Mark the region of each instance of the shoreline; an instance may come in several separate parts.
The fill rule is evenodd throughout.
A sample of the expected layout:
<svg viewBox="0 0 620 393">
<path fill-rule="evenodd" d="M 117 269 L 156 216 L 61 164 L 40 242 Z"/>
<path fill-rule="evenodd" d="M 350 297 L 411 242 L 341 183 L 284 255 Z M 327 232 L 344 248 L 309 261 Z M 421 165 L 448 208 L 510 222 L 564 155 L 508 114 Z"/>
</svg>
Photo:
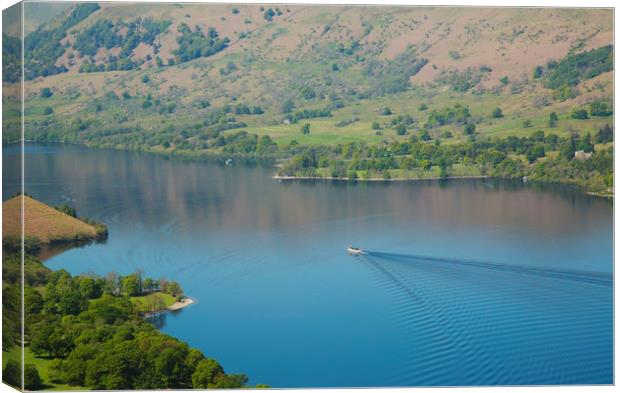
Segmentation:
<svg viewBox="0 0 620 393">
<path fill-rule="evenodd" d="M 298 180 L 331 180 L 351 182 L 359 181 L 363 182 L 367 181 L 374 182 L 409 181 L 439 180 L 464 179 L 481 179 L 490 178 L 490 176 L 486 175 L 458 176 L 438 177 L 412 178 L 392 178 L 388 179 L 380 178 L 366 178 L 368 179 L 360 178 L 354 179 L 334 177 L 304 176 L 282 176 L 274 174 L 271 179 L 291 181 Z"/>
<path fill-rule="evenodd" d="M 163 310 L 161 311 L 176 311 L 187 307 L 195 303 L 195 300 L 189 297 L 185 297 L 182 301 L 178 301 L 167 307 Z"/>
<path fill-rule="evenodd" d="M 248 162 L 248 161 L 263 162 L 271 162 L 271 167 L 276 168 L 281 167 L 282 157 L 263 157 L 252 155 L 248 156 L 236 154 L 217 154 L 210 153 L 197 155 L 172 152 L 167 152 L 148 149 L 148 150 L 133 149 L 125 147 L 102 146 L 85 143 L 68 141 L 40 141 L 26 140 L 23 142 L 42 144 L 50 143 L 80 145 L 90 149 L 108 149 L 116 151 L 122 151 L 149 154 L 161 157 L 165 159 L 177 159 L 183 161 L 210 161 L 220 162 L 226 157 Z M 511 178 L 505 178 L 486 175 L 458 176 L 450 176 L 443 178 L 437 176 L 425 178 L 395 178 L 391 179 L 375 178 L 364 179 L 360 178 L 352 180 L 345 178 L 324 177 L 314 176 L 280 176 L 276 173 L 271 178 L 279 181 L 308 180 L 331 180 L 352 182 L 356 181 L 365 182 L 396 182 L 413 181 L 434 180 L 467 179 L 500 179 L 511 180 Z M 554 184 L 579 188 L 582 193 L 587 195 L 607 199 L 614 199 L 614 194 L 606 194 L 598 192 L 589 191 L 580 185 L 569 182 L 557 181 L 545 181 L 530 179 L 528 182 L 553 185 Z"/>
</svg>

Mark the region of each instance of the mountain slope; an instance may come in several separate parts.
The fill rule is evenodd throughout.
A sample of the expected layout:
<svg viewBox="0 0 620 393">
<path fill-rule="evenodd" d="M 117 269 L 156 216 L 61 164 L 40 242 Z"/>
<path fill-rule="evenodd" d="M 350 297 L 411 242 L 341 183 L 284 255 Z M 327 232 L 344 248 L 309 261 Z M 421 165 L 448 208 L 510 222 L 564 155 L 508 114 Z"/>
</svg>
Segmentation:
<svg viewBox="0 0 620 393">
<path fill-rule="evenodd" d="M 35 31 L 25 41 L 33 49 L 26 61 L 26 135 L 28 139 L 73 141 L 93 145 L 181 155 L 242 155 L 287 158 L 299 153 L 297 146 L 332 146 L 356 143 L 383 146 L 394 143 L 424 142 L 451 145 L 511 136 L 524 137 L 540 132 L 566 138 L 573 134 L 596 135 L 605 130 L 599 140 L 608 142 L 607 126 L 613 124 L 613 36 L 612 9 L 437 7 L 359 7 L 355 6 L 155 4 L 93 3 L 78 6 Z M 17 140 L 19 106 L 14 87 L 5 79 L 4 142 Z M 545 147 L 552 150 L 540 160 L 556 154 L 557 142 Z M 525 160 L 522 150 L 515 153 Z"/>
</svg>

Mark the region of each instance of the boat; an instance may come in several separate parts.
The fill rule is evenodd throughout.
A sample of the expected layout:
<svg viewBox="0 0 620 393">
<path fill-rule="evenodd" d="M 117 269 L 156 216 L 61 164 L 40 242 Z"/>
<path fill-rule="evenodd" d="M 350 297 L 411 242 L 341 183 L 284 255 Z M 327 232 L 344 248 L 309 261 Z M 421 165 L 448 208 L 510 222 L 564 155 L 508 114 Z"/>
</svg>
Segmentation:
<svg viewBox="0 0 620 393">
<path fill-rule="evenodd" d="M 366 250 L 365 252 L 363 249 L 351 246 L 350 245 L 347 249 L 348 253 L 351 255 L 362 255 L 366 254 Z"/>
<path fill-rule="evenodd" d="M 225 163 L 227 166 L 231 166 L 233 164 L 233 160 L 230 158 L 226 160 Z"/>
</svg>

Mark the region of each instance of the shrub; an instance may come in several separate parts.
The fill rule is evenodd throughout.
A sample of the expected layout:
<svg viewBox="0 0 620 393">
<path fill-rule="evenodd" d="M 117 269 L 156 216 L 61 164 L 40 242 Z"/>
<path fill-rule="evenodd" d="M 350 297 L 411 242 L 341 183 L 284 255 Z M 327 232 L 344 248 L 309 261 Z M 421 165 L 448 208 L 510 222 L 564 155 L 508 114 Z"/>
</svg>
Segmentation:
<svg viewBox="0 0 620 393">
<path fill-rule="evenodd" d="M 476 128 L 475 124 L 469 123 L 470 124 L 466 124 L 464 128 L 464 133 L 467 135 L 471 135 L 475 133 Z"/>
<path fill-rule="evenodd" d="M 10 359 L 7 363 L 3 370 L 2 378 L 5 383 L 12 386 L 17 387 L 21 387 L 21 369 L 20 365 L 17 361 Z"/>
<path fill-rule="evenodd" d="M 24 382 L 26 390 L 39 390 L 42 386 L 42 382 L 38 371 L 35 365 L 31 364 L 25 364 L 24 371 Z"/>
<path fill-rule="evenodd" d="M 587 111 L 584 109 L 574 109 L 571 114 L 571 118 L 576 119 L 582 120 L 590 118 L 589 117 Z"/>
<path fill-rule="evenodd" d="M 590 111 L 590 115 L 593 116 L 609 116 L 613 114 L 613 110 L 611 104 L 605 101 L 595 101 L 589 104 Z"/>
<path fill-rule="evenodd" d="M 50 88 L 46 87 L 42 89 L 41 88 L 40 95 L 43 98 L 48 98 L 52 96 L 53 94 L 53 93 Z"/>
</svg>

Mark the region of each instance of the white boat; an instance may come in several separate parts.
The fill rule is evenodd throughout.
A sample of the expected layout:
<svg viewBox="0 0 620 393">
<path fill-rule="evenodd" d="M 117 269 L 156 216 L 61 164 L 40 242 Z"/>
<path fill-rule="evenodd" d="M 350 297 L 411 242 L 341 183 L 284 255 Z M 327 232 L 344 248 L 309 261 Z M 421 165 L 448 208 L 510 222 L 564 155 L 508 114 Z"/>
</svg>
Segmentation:
<svg viewBox="0 0 620 393">
<path fill-rule="evenodd" d="M 351 246 L 350 245 L 347 249 L 347 250 L 350 255 L 362 255 L 366 254 L 366 253 L 363 249 Z"/>
</svg>

